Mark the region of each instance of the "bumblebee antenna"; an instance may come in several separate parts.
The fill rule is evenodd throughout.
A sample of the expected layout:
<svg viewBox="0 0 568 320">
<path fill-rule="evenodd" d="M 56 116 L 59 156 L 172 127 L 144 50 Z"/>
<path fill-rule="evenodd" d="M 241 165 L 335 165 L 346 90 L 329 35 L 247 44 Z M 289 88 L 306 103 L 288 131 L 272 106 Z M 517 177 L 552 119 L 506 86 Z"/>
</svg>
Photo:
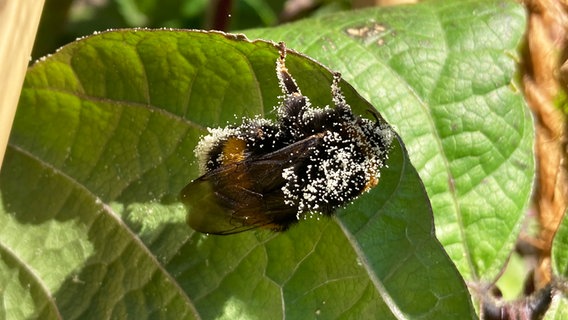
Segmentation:
<svg viewBox="0 0 568 320">
<path fill-rule="evenodd" d="M 368 108 L 366 111 L 372 114 L 372 115 L 376 120 L 377 123 L 380 123 L 385 122 L 385 121 L 381 115 L 379 113 L 374 107 L 370 107 L 372 108 Z"/>
<path fill-rule="evenodd" d="M 288 71 L 285 64 L 286 52 L 286 46 L 284 42 L 280 42 L 278 45 L 280 55 L 276 63 L 276 71 L 279 82 L 280 88 L 281 86 L 282 91 L 285 95 L 289 95 L 296 94 L 301 95 L 301 92 L 295 81 L 292 77 Z"/>
</svg>

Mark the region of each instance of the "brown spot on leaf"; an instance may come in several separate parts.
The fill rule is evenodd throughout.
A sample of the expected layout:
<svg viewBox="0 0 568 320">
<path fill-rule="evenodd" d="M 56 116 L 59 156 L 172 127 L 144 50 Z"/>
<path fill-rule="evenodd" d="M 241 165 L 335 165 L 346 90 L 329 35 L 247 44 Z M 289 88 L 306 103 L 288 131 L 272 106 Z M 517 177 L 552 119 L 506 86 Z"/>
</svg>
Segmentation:
<svg viewBox="0 0 568 320">
<path fill-rule="evenodd" d="M 385 43 L 385 36 L 389 33 L 389 29 L 384 25 L 374 22 L 372 22 L 367 24 L 346 28 L 345 32 L 349 37 L 362 40 L 365 43 L 375 43 L 380 46 Z"/>
</svg>

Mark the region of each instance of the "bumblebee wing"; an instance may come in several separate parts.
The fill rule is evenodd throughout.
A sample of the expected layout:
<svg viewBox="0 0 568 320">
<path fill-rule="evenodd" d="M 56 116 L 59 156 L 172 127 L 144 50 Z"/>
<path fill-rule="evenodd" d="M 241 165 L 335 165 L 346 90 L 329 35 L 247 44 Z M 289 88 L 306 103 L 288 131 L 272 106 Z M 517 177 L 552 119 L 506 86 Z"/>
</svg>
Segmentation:
<svg viewBox="0 0 568 320">
<path fill-rule="evenodd" d="M 229 165 L 207 173 L 191 183 L 182 190 L 182 201 L 190 208 L 187 218 L 187 222 L 193 229 L 204 233 L 219 234 L 232 234 L 258 227 L 266 227 L 272 229 L 278 229 L 273 225 L 271 217 L 281 211 L 291 211 L 295 213 L 295 209 L 284 204 L 281 188 L 286 181 L 282 178 L 281 168 L 270 161 L 259 160 L 257 161 L 248 161 Z"/>
<path fill-rule="evenodd" d="M 219 173 L 211 175 L 207 174 L 195 180 L 186 186 L 182 191 L 181 195 L 182 201 L 189 207 L 189 212 L 187 216 L 187 222 L 191 228 L 203 233 L 218 234 L 232 234 L 248 230 L 257 227 L 253 225 L 248 225 L 237 219 L 233 219 L 231 204 L 229 199 L 220 199 L 221 194 L 215 192 L 215 184 L 213 181 Z"/>
<path fill-rule="evenodd" d="M 187 218 L 187 222 L 193 229 L 203 233 L 218 234 L 232 234 L 258 227 L 263 227 L 278 231 L 283 230 L 296 221 L 297 208 L 284 203 L 282 188 L 286 182 L 282 175 L 282 171 L 296 161 L 308 155 L 311 148 L 317 144 L 321 139 L 320 135 L 315 135 L 278 150 L 256 158 L 248 158 L 243 161 L 222 166 L 207 173 L 187 185 L 181 192 L 181 200 L 190 208 Z"/>
</svg>

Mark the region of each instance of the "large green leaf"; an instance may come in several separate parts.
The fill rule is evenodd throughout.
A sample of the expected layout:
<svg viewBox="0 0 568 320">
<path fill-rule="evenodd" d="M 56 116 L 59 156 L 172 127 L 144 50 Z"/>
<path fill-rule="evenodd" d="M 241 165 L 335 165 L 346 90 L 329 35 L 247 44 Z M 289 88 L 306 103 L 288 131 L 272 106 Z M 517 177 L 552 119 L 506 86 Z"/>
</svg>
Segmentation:
<svg viewBox="0 0 568 320">
<path fill-rule="evenodd" d="M 283 40 L 291 46 L 338 71 L 395 126 L 404 140 L 413 163 L 425 184 L 433 208 L 436 221 L 436 234 L 464 277 L 469 280 L 492 279 L 498 274 L 514 245 L 530 196 L 534 171 L 532 147 L 534 136 L 531 116 L 518 89 L 512 81 L 516 66 L 517 49 L 525 27 L 524 8 L 511 1 L 435 1 L 413 6 L 339 14 L 280 27 L 247 32 L 248 36 Z"/>
<path fill-rule="evenodd" d="M 568 279 L 568 219 L 566 219 L 566 214 L 556 233 L 554 240 L 551 254 L 552 258 L 552 266 L 554 274 Z"/>
<path fill-rule="evenodd" d="M 270 43 L 212 33 L 177 31 L 121 31 L 105 33 L 78 41 L 30 68 L 0 182 L 2 194 L 1 245 L 6 279 L 18 299 L 29 301 L 26 305 L 9 303 L 3 312 L 46 317 L 61 314 L 64 318 L 140 317 L 211 317 L 305 318 L 317 314 L 328 317 L 381 314 L 385 317 L 434 317 L 441 314 L 467 315 L 472 311 L 463 281 L 435 238 L 430 207 L 424 189 L 401 144 L 396 141 L 380 186 L 344 211 L 339 220 L 308 221 L 282 235 L 261 231 L 225 237 L 203 235 L 192 231 L 184 224 L 185 210 L 176 200 L 179 192 L 197 173 L 192 150 L 206 127 L 222 124 L 238 115 L 266 114 L 269 118 L 280 94 L 275 73 L 276 47 Z M 330 103 L 331 72 L 309 59 L 291 53 L 286 64 L 314 105 Z M 349 86 L 343 85 L 347 99 L 362 115 L 369 105 Z"/>
<path fill-rule="evenodd" d="M 402 318 L 465 318 L 472 314 L 468 293 L 459 275 L 435 239 L 428 199 L 402 144 L 396 143 L 378 187 L 339 213 L 337 220 L 307 221 L 283 234 L 259 231 L 224 237 L 196 234 L 184 225 L 185 209 L 176 201 L 179 190 L 197 174 L 192 150 L 205 127 L 222 125 L 238 116 L 264 114 L 269 117 L 279 94 L 274 69 L 277 52 L 273 45 L 196 31 L 122 31 L 106 33 L 77 41 L 29 70 L 10 144 L 0 178 L 0 269 L 4 303 L 1 311 L 7 318 L 30 316 L 76 318 L 130 317 L 135 318 L 314 318 L 361 317 Z M 437 233 L 467 279 L 493 277 L 511 247 L 528 197 L 533 169 L 531 154 L 532 125 L 522 100 L 511 83 L 514 51 L 524 26 L 521 8 L 506 2 L 494 8 L 492 2 L 469 1 L 456 5 L 435 3 L 330 16 L 273 29 L 246 32 L 250 36 L 286 41 L 288 46 L 314 57 L 342 73 L 400 132 L 429 192 L 436 216 Z M 315 105 L 324 105 L 330 102 L 330 74 L 325 68 L 298 55 L 289 55 L 288 68 Z M 346 98 L 360 115 L 369 106 L 345 83 Z"/>
</svg>

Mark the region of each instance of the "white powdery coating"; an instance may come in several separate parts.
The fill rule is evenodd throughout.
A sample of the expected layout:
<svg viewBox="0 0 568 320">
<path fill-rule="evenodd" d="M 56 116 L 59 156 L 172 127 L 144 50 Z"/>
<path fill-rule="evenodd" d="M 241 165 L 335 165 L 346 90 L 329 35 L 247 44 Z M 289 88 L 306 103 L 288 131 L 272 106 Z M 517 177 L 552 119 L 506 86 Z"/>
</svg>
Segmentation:
<svg viewBox="0 0 568 320">
<path fill-rule="evenodd" d="M 286 168 L 282 176 L 287 182 L 282 189 L 285 196 L 285 203 L 291 206 L 298 205 L 297 219 L 306 218 L 306 213 L 310 211 L 310 216 L 314 216 L 314 211 L 318 211 L 320 203 L 338 202 L 345 203 L 351 199 L 345 197 L 345 193 L 351 193 L 349 189 L 353 179 L 363 178 L 367 185 L 372 179 L 380 179 L 380 169 L 384 166 L 383 159 L 387 159 L 390 147 L 394 134 L 388 125 L 379 126 L 365 118 L 360 125 L 353 120 L 348 120 L 345 127 L 352 139 L 347 144 L 338 132 L 327 131 L 323 139 L 327 157 L 322 157 L 315 149 L 310 158 L 317 168 L 310 166 L 306 169 L 307 174 L 305 181 L 298 181 L 299 177 L 295 173 L 293 167 Z M 356 147 L 366 149 L 364 160 L 360 161 L 360 154 L 356 152 Z M 313 114 L 322 111 L 311 109 L 308 116 L 302 120 L 309 121 Z M 380 140 L 377 146 L 372 146 L 369 139 Z M 318 176 L 310 175 L 314 172 L 318 172 Z M 304 185 L 303 189 L 299 189 L 300 185 Z"/>
<path fill-rule="evenodd" d="M 294 195 L 290 193 L 290 187 L 294 187 L 296 188 L 300 186 L 296 184 L 297 182 L 297 177 L 294 171 L 294 167 L 288 167 L 290 168 L 285 168 L 282 173 L 282 177 L 286 180 L 288 181 L 285 187 L 283 187 L 283 191 L 285 195 L 285 204 L 289 205 L 290 206 L 294 206 L 295 202 Z"/>
<path fill-rule="evenodd" d="M 387 125 L 382 125 L 384 126 L 374 126 L 373 129 L 373 135 L 376 136 L 380 137 L 381 141 L 381 143 L 384 147 L 385 151 L 386 149 L 387 154 L 384 155 L 384 159 L 388 159 L 388 150 L 390 150 L 391 145 L 394 138 L 394 132 L 391 127 Z M 383 154 L 379 152 L 380 156 L 381 155 Z"/>
</svg>

